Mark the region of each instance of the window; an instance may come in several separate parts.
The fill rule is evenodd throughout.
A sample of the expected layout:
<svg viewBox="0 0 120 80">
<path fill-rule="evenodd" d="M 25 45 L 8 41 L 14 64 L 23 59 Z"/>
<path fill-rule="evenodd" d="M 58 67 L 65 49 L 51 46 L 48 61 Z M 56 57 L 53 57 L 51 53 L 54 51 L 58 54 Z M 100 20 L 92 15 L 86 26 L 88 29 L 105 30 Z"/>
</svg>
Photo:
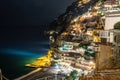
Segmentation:
<svg viewBox="0 0 120 80">
<path fill-rule="evenodd" d="M 116 42 L 116 36 L 114 36 L 114 42 Z"/>
<path fill-rule="evenodd" d="M 115 35 L 114 38 L 114 42 L 119 44 L 120 42 L 120 35 Z"/>
<path fill-rule="evenodd" d="M 117 41 L 115 42 L 120 43 L 120 35 L 117 35 Z"/>
<path fill-rule="evenodd" d="M 118 54 L 120 59 L 120 46 L 119 48 L 119 53 Z"/>
</svg>

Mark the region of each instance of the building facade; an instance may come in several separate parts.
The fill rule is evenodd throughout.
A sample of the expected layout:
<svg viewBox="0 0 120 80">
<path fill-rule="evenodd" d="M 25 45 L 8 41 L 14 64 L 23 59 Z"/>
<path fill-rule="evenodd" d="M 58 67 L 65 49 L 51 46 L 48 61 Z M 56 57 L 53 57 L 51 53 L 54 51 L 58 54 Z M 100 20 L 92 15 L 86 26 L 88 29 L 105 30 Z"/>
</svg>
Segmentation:
<svg viewBox="0 0 120 80">
<path fill-rule="evenodd" d="M 113 12 L 111 13 L 107 13 L 105 17 L 105 25 L 104 30 L 107 30 L 114 29 L 115 22 L 116 23 L 120 21 L 120 12 Z"/>
</svg>

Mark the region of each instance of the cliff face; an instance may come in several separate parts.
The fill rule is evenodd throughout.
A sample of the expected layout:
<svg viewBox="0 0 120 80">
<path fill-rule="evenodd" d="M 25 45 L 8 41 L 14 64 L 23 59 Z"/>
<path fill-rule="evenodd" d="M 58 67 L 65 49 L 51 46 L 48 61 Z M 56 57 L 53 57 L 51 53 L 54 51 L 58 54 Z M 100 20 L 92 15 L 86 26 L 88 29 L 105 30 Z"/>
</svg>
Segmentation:
<svg viewBox="0 0 120 80">
<path fill-rule="evenodd" d="M 49 29 L 50 30 L 52 30 L 58 32 L 59 34 L 64 31 L 67 27 L 69 24 L 70 26 L 71 21 L 75 18 L 85 13 L 86 12 L 98 2 L 100 0 L 88 0 L 88 2 L 83 3 L 82 1 L 78 0 L 77 1 L 72 3 L 73 4 L 69 6 L 66 10 L 66 12 L 61 15 L 55 20 L 52 22 L 51 23 Z"/>
</svg>

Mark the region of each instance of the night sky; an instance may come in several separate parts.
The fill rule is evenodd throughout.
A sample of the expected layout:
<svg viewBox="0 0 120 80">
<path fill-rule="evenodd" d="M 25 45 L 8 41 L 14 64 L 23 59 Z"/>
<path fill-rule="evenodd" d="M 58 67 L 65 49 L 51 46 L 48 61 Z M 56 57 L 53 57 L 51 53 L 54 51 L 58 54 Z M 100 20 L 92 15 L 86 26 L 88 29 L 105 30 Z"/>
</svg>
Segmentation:
<svg viewBox="0 0 120 80">
<path fill-rule="evenodd" d="M 0 0 L 0 26 L 37 26 L 50 23 L 52 21 L 56 18 L 61 14 L 64 13 L 66 8 L 74 1 L 76 0 Z"/>
<path fill-rule="evenodd" d="M 49 43 L 48 38 L 45 37 L 43 33 L 46 28 L 46 27 L 42 26 L 47 24 L 47 25 L 55 19 L 60 15 L 65 12 L 66 8 L 73 3 L 74 0 L 0 0 L 0 67 L 3 71 L 3 74 L 9 78 L 14 78 L 19 76 L 23 74 L 28 72 L 24 66 L 26 61 L 28 61 L 28 58 L 25 57 L 28 57 L 32 53 L 34 56 L 34 53 L 40 54 L 45 53 L 44 51 L 48 50 L 49 46 Z M 20 58 L 21 52 L 23 55 L 23 56 L 21 56 Z M 17 54 L 19 57 L 16 57 Z M 11 64 L 15 64 L 16 65 L 11 65 Z M 24 56 L 24 55 L 26 55 L 27 53 L 27 56 Z M 11 51 L 12 50 L 14 51 Z M 20 55 L 19 54 L 20 52 Z"/>
</svg>

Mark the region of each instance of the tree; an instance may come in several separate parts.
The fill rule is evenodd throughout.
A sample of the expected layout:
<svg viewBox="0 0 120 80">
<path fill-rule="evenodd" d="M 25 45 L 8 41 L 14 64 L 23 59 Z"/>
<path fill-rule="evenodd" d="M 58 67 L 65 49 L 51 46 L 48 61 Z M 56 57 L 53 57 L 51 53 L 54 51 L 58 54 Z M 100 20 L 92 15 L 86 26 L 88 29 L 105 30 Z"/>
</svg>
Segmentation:
<svg viewBox="0 0 120 80">
<path fill-rule="evenodd" d="M 78 77 L 78 71 L 75 70 L 71 72 L 70 75 L 65 77 L 65 80 L 76 80 Z"/>
<path fill-rule="evenodd" d="M 73 80 L 72 76 L 67 76 L 66 75 L 65 80 Z"/>
<path fill-rule="evenodd" d="M 75 70 L 71 72 L 70 75 L 73 79 L 74 80 L 76 80 L 78 78 L 77 74 L 78 76 L 78 72 Z"/>
<path fill-rule="evenodd" d="M 114 29 L 119 29 L 120 31 L 120 21 L 118 22 L 114 25 Z"/>
</svg>

